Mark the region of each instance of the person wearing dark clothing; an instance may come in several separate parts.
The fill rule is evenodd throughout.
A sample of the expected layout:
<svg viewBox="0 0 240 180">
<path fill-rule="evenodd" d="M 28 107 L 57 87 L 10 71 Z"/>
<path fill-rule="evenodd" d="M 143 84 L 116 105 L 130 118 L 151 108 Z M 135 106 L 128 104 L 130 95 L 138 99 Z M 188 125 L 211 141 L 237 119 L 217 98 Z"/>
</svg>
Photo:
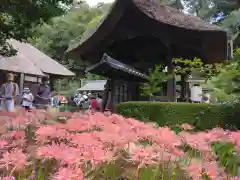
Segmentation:
<svg viewBox="0 0 240 180">
<path fill-rule="evenodd" d="M 38 88 L 38 90 L 35 98 L 35 102 L 36 108 L 41 109 L 46 109 L 50 106 L 51 102 L 51 92 L 49 84 L 49 79 L 47 77 L 43 77 L 42 79 L 42 83 Z"/>
</svg>

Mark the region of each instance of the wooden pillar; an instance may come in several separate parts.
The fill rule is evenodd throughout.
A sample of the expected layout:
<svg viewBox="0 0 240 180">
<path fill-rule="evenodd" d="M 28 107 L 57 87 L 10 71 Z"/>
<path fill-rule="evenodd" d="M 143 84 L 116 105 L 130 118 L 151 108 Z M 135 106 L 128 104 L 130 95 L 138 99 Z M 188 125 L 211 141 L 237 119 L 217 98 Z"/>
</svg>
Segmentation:
<svg viewBox="0 0 240 180">
<path fill-rule="evenodd" d="M 172 58 L 171 54 L 168 54 L 166 59 L 168 63 L 168 69 L 167 73 L 171 76 L 170 77 L 168 80 L 167 85 L 167 93 L 168 101 L 171 102 L 176 102 L 176 83 L 174 69 L 172 62 Z"/>
<path fill-rule="evenodd" d="M 115 112 L 116 108 L 115 110 L 116 106 L 116 84 L 115 80 L 111 80 L 111 101 L 110 105 L 111 103 L 110 108 L 112 112 Z"/>
<path fill-rule="evenodd" d="M 24 73 L 21 73 L 20 76 L 20 80 L 19 89 L 19 93 L 22 94 L 24 86 L 24 80 L 25 76 Z"/>
<path fill-rule="evenodd" d="M 108 100 L 109 95 L 110 87 L 111 80 L 109 79 L 108 79 L 105 86 L 103 97 L 103 103 L 101 109 L 102 112 L 104 112 L 107 106 Z"/>
</svg>

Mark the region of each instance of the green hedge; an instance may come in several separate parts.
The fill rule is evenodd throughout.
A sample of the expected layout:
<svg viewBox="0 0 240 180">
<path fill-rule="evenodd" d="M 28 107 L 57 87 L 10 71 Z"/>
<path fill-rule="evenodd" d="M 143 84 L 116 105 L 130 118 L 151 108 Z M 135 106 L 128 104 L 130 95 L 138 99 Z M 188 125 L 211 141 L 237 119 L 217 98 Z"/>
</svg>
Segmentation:
<svg viewBox="0 0 240 180">
<path fill-rule="evenodd" d="M 67 111 L 74 112 L 78 111 L 77 107 L 71 106 L 67 106 L 69 105 L 65 106 L 61 106 L 59 107 L 59 111 L 62 112 Z"/>
<path fill-rule="evenodd" d="M 160 126 L 167 125 L 173 125 L 187 123 L 195 126 L 197 130 L 209 129 L 214 127 L 219 126 L 230 129 L 240 129 L 240 110 L 239 105 L 214 105 L 204 104 L 182 103 L 156 102 L 125 102 L 117 105 L 117 113 L 121 114 L 127 117 L 133 117 L 139 120 L 145 121 L 145 122 L 149 121 L 153 121 L 157 122 Z"/>
</svg>

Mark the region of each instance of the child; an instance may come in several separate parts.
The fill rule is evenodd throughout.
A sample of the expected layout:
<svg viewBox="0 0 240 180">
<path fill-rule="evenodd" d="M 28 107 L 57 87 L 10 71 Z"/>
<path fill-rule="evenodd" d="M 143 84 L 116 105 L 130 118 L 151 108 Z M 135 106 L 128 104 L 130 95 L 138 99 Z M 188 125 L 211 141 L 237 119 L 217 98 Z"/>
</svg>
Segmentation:
<svg viewBox="0 0 240 180">
<path fill-rule="evenodd" d="M 93 96 L 91 99 L 91 109 L 94 111 L 98 110 L 97 109 L 97 101 L 95 97 Z"/>
<path fill-rule="evenodd" d="M 27 111 L 31 110 L 29 109 L 33 107 L 32 106 L 34 98 L 34 97 L 29 88 L 25 87 L 27 88 L 24 88 L 22 98 L 21 106 L 24 107 Z"/>
</svg>

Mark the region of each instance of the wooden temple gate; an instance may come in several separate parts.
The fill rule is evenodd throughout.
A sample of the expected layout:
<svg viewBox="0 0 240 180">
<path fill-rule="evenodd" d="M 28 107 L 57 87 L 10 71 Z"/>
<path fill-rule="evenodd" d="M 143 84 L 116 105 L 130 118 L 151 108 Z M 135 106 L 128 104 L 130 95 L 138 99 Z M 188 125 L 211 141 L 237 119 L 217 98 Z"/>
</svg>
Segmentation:
<svg viewBox="0 0 240 180">
<path fill-rule="evenodd" d="M 139 100 L 140 95 L 139 86 L 141 82 L 146 82 L 148 79 L 147 75 L 146 75 L 142 73 L 130 66 L 122 63 L 112 58 L 106 54 L 104 54 L 101 61 L 94 65 L 89 67 L 86 69 L 86 73 L 91 72 L 91 73 L 100 74 L 108 78 L 105 88 L 104 95 L 104 101 L 105 107 L 114 111 L 115 109 L 116 104 L 121 103 L 119 102 L 134 101 Z"/>
<path fill-rule="evenodd" d="M 121 102 L 127 100 L 134 100 L 133 96 L 127 96 L 126 91 L 134 92 L 128 88 L 130 83 L 140 83 L 147 79 L 144 74 L 150 69 L 154 68 L 155 64 L 161 64 L 168 67 L 168 73 L 174 75 L 172 64 L 172 58 L 179 58 L 192 59 L 196 57 L 200 58 L 205 64 L 211 64 L 222 61 L 227 59 L 227 33 L 219 27 L 207 23 L 199 18 L 187 15 L 175 9 L 162 5 L 161 1 L 151 0 L 115 0 L 110 11 L 99 23 L 95 28 L 91 29 L 91 34 L 87 34 L 87 37 L 83 37 L 84 41 L 69 47 L 67 53 L 70 58 L 87 62 L 90 64 L 95 64 L 96 68 L 92 68 L 89 72 L 105 76 L 114 81 L 114 85 L 115 89 L 113 94 L 114 102 Z M 176 84 L 174 76 L 167 82 L 167 96 L 166 101 L 170 101 L 174 102 L 176 99 Z M 101 60 L 105 52 L 113 58 L 121 61 L 122 64 L 118 66 L 111 65 L 111 62 L 105 63 Z M 120 85 L 119 80 L 125 80 L 128 85 Z M 128 65 L 128 68 L 122 68 L 123 64 Z"/>
</svg>

